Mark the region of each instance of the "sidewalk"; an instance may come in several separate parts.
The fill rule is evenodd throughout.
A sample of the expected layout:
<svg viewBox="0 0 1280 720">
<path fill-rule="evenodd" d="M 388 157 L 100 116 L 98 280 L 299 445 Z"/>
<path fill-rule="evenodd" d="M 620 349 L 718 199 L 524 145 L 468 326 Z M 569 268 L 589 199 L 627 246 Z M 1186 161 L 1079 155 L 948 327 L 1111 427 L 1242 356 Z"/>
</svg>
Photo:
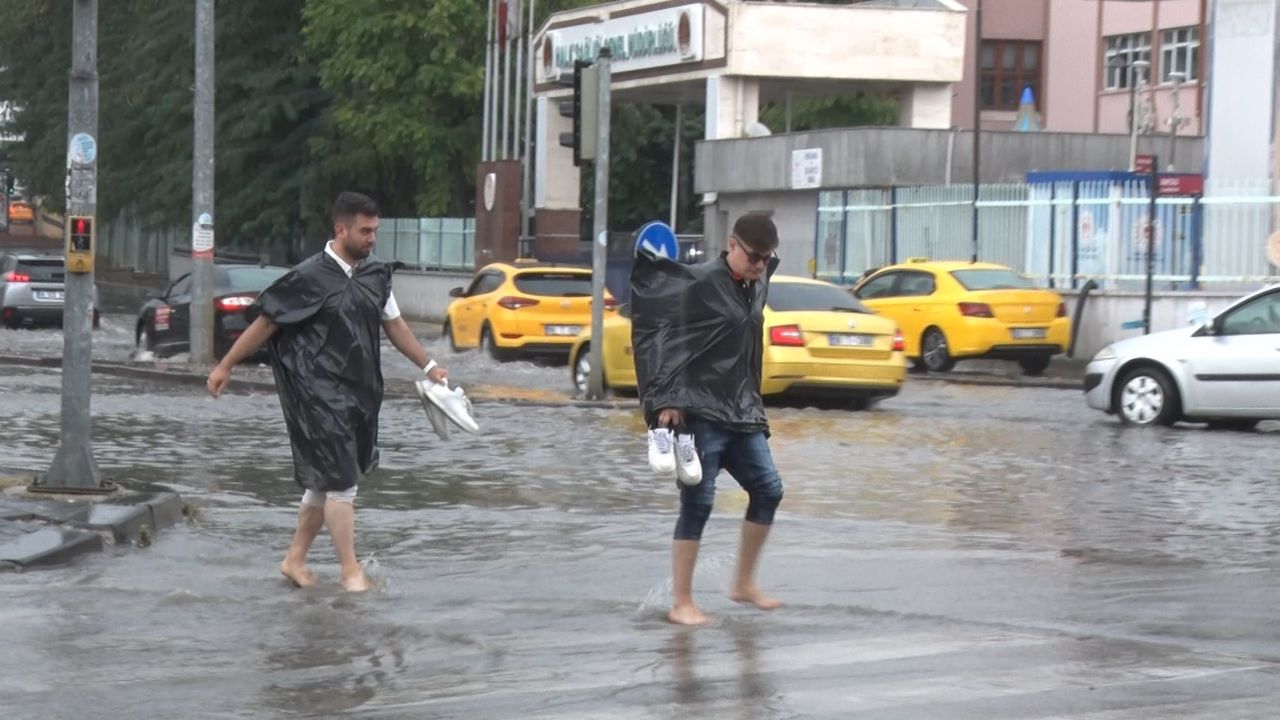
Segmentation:
<svg viewBox="0 0 1280 720">
<path fill-rule="evenodd" d="M 27 488 L 37 475 L 29 470 L 0 468 L 0 572 L 23 570 L 64 564 L 83 554 L 100 551 L 107 546 L 130 543 L 147 546 L 155 532 L 181 522 L 185 513 L 183 501 L 177 494 L 162 487 L 147 487 L 136 490 L 122 488 L 109 495 L 71 495 L 30 493 Z"/>
</svg>

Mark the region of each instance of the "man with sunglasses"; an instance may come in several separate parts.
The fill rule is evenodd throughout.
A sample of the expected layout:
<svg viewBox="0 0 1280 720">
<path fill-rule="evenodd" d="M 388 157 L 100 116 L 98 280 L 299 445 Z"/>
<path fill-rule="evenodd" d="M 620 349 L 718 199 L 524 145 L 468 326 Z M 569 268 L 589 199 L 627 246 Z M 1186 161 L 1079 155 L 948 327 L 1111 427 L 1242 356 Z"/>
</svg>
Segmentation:
<svg viewBox="0 0 1280 720">
<path fill-rule="evenodd" d="M 692 579 L 704 527 L 711 513 L 717 474 L 726 469 L 749 495 L 736 570 L 729 595 L 732 600 L 770 611 L 782 603 L 761 593 L 755 578 L 759 557 L 784 491 L 768 446 L 768 424 L 760 393 L 763 347 L 763 316 L 769 281 L 777 266 L 778 233 L 769 213 L 751 212 L 737 219 L 725 253 L 706 263 L 689 267 L 642 252 L 632 272 L 633 348 L 643 408 L 650 426 L 686 429 L 694 435 L 702 470 L 701 484 L 680 486 L 680 510 L 673 541 L 673 604 L 667 619 L 681 625 L 704 625 L 711 620 L 692 599 Z"/>
</svg>

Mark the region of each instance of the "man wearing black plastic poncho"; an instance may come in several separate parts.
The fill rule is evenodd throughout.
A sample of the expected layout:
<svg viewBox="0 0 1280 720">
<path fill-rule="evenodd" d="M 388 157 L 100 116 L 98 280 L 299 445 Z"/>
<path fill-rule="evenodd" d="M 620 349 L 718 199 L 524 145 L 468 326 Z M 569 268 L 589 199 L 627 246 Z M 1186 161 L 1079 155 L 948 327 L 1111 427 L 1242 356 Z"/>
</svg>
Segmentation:
<svg viewBox="0 0 1280 720">
<path fill-rule="evenodd" d="M 699 485 L 681 485 L 680 510 L 673 541 L 673 604 L 667 619 L 676 624 L 697 625 L 710 621 L 692 598 L 692 579 L 702 532 L 712 509 L 717 473 L 726 469 L 750 496 L 742 528 L 740 550 L 730 598 L 769 611 L 782 603 L 761 593 L 755 579 L 756 565 L 784 491 L 768 446 L 768 425 L 761 396 L 763 314 L 770 278 L 776 269 L 777 230 L 768 213 L 748 213 L 737 220 L 726 252 L 706 263 L 689 266 L 642 252 L 632 271 L 632 327 L 636 369 L 643 408 L 650 427 L 678 428 L 693 433 L 703 475 Z"/>
<path fill-rule="evenodd" d="M 329 529 L 341 567 L 341 586 L 348 591 L 368 590 L 368 580 L 356 559 L 354 536 L 354 501 L 358 480 L 378 467 L 378 418 L 383 395 L 380 355 L 380 333 L 385 331 L 391 344 L 438 383 L 448 374 L 431 360 L 401 315 L 392 292 L 392 268 L 371 255 L 378 226 L 379 209 L 369 197 L 346 191 L 338 196 L 333 211 L 334 236 L 321 252 L 304 261 L 261 293 L 253 308 L 259 315 L 208 376 L 208 391 L 215 399 L 228 384 L 232 368 L 267 341 L 283 413 L 291 440 L 296 482 L 304 489 L 295 535 L 279 570 L 300 588 L 316 583 L 305 563 L 306 554 L 323 525 Z"/>
</svg>

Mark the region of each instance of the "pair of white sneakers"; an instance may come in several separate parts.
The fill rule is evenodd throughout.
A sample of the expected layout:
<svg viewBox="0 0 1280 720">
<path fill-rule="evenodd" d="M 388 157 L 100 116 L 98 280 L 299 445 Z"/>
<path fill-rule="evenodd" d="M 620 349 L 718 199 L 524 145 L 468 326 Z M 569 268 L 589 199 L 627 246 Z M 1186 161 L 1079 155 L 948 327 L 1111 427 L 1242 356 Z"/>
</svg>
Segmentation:
<svg viewBox="0 0 1280 720">
<path fill-rule="evenodd" d="M 675 474 L 680 482 L 689 486 L 698 485 L 702 480 L 701 462 L 697 452 L 693 434 L 677 433 L 667 428 L 657 428 L 648 430 L 648 458 L 650 467 L 656 474 L 665 475 Z"/>
<path fill-rule="evenodd" d="M 469 433 L 476 433 L 480 430 L 472 415 L 472 405 L 461 387 L 449 387 L 447 380 L 437 383 L 425 378 L 415 382 L 415 388 L 432 427 L 440 438 L 447 440 L 450 436 L 449 429 L 451 423 Z"/>
</svg>

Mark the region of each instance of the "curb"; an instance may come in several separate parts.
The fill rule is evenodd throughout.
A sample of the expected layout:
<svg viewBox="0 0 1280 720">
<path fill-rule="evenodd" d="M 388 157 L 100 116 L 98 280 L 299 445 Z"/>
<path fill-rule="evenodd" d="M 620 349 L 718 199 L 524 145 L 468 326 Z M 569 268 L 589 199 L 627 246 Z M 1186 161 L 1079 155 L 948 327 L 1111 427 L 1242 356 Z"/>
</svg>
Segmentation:
<svg viewBox="0 0 1280 720">
<path fill-rule="evenodd" d="M 105 497 L 78 496 L 70 500 L 64 495 L 37 496 L 24 491 L 26 481 L 37 476 L 33 471 L 11 471 L 0 469 L 0 477 L 11 487 L 0 495 L 0 572 L 24 570 L 65 564 L 84 554 L 101 551 L 108 545 L 136 544 L 147 545 L 155 532 L 177 525 L 184 517 L 184 503 L 179 495 L 163 486 L 151 485 Z"/>
</svg>

